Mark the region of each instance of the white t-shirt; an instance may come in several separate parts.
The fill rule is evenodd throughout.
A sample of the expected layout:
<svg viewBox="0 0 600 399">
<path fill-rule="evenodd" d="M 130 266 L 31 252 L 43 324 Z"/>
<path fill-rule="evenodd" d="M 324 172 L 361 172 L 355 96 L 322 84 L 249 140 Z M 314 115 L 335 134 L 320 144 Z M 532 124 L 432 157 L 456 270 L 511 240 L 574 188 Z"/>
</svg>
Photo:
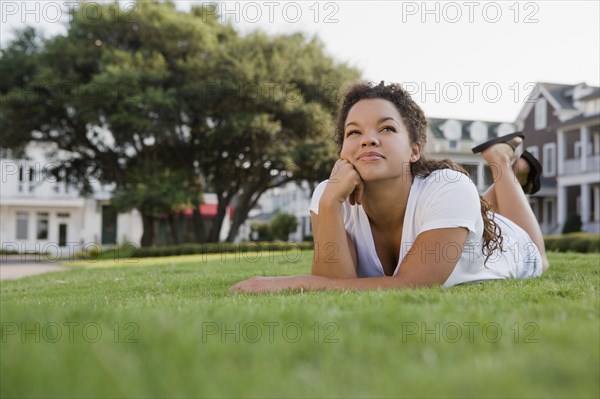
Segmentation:
<svg viewBox="0 0 600 399">
<path fill-rule="evenodd" d="M 502 230 L 504 251 L 495 251 L 484 265 L 485 257 L 482 252 L 483 220 L 481 215 L 479 195 L 475 186 L 468 176 L 450 169 L 441 169 L 433 172 L 427 177 L 415 177 L 410 191 L 404 220 L 398 265 L 394 273 L 396 275 L 403 259 L 409 251 L 420 251 L 412 246 L 420 233 L 433 229 L 462 227 L 468 229 L 468 236 L 460 258 L 451 274 L 443 286 L 448 287 L 463 283 L 494 279 L 534 277 L 541 274 L 542 262 L 540 252 L 527 233 L 513 222 L 497 214 L 490 214 Z M 342 205 L 344 225 L 355 246 L 357 254 L 357 277 L 379 277 L 385 275 L 380 261 L 377 255 L 368 218 L 361 204 L 352 206 L 347 199 Z M 423 254 L 427 253 L 427 259 L 431 260 L 431 253 L 441 256 L 455 254 L 458 246 L 452 245 L 443 248 L 429 246 L 423 249 Z M 311 200 L 310 211 L 318 214 L 319 202 L 328 181 L 324 181 L 317 186 Z"/>
</svg>

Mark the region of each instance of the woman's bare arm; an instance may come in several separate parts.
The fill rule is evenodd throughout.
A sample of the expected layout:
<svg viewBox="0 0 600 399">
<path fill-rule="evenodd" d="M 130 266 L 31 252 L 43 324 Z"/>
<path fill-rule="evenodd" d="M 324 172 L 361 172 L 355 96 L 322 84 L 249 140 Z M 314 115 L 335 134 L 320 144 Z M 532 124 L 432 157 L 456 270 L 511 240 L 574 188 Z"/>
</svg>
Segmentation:
<svg viewBox="0 0 600 399">
<path fill-rule="evenodd" d="M 468 234 L 467 228 L 445 228 L 426 231 L 420 234 L 404 259 L 397 275 L 393 276 L 362 278 L 334 278 L 311 275 L 269 277 L 256 277 L 236 284 L 229 289 L 235 292 L 276 292 L 288 290 L 362 290 L 395 289 L 438 286 L 444 284 L 454 269 L 462 253 Z"/>
<path fill-rule="evenodd" d="M 314 253 L 312 267 L 312 274 L 318 276 L 334 278 L 357 278 L 356 267 L 357 262 L 356 257 L 356 251 L 353 243 L 345 230 L 343 222 L 339 203 L 329 206 L 320 202 L 320 214 L 311 213 L 314 243 Z"/>
</svg>

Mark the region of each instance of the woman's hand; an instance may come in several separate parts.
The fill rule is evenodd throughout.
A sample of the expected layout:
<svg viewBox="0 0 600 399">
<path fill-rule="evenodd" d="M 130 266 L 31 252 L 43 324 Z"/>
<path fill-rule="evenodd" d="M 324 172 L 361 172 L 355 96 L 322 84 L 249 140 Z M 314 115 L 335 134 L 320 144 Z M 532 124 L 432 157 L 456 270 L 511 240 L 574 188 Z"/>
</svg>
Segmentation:
<svg viewBox="0 0 600 399">
<path fill-rule="evenodd" d="M 229 291 L 234 292 L 251 293 L 274 292 L 278 292 L 287 290 L 298 291 L 302 292 L 308 290 L 322 289 L 327 288 L 327 283 L 329 279 L 317 276 L 309 275 L 298 275 L 295 276 L 261 277 L 254 277 L 244 281 L 237 283 L 230 287 Z"/>
<path fill-rule="evenodd" d="M 351 205 L 362 203 L 363 182 L 359 174 L 351 163 L 344 159 L 339 159 L 334 166 L 330 176 L 329 181 L 321 198 L 327 200 L 334 200 L 341 204 L 348 198 Z"/>
</svg>

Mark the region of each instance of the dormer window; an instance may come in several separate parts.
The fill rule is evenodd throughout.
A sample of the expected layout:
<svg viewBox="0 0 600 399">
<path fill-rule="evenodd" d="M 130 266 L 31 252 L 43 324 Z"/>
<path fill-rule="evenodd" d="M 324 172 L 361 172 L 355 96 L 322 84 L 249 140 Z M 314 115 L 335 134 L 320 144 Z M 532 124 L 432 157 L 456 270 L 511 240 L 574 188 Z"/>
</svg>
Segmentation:
<svg viewBox="0 0 600 399">
<path fill-rule="evenodd" d="M 534 124 L 536 130 L 540 130 L 546 128 L 547 124 L 547 102 L 545 98 L 539 97 L 535 106 L 535 126 Z"/>
<path fill-rule="evenodd" d="M 450 141 L 453 140 L 457 141 L 461 139 L 462 133 L 462 125 L 459 121 L 455 120 L 448 120 L 441 126 L 440 126 L 446 140 Z"/>
<path fill-rule="evenodd" d="M 585 111 L 584 115 L 588 116 L 589 115 L 595 115 L 600 113 L 600 99 L 596 99 L 588 101 L 587 101 L 585 105 Z"/>
</svg>

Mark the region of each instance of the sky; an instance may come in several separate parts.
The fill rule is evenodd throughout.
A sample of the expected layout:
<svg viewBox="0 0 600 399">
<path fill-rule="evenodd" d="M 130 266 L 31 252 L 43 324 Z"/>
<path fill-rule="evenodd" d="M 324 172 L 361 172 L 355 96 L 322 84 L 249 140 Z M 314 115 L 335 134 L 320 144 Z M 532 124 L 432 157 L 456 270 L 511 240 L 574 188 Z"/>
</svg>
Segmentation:
<svg viewBox="0 0 600 399">
<path fill-rule="evenodd" d="M 205 3 L 232 23 L 241 33 L 259 29 L 272 34 L 306 33 L 308 37 L 316 36 L 323 42 L 326 52 L 335 59 L 361 70 L 364 80 L 402 83 L 430 117 L 513 122 L 524 105 L 536 82 L 600 85 L 600 1 L 513 1 L 268 1 L 227 1 L 221 2 L 177 1 L 177 8 L 187 10 L 194 4 Z M 32 25 L 42 28 L 47 36 L 63 33 L 69 16 L 65 10 L 75 2 L 67 0 L 19 1 L 0 0 L 0 44 L 4 45 L 13 37 L 11 29 Z M 125 8 L 135 13 L 133 2 L 120 1 Z"/>
</svg>

